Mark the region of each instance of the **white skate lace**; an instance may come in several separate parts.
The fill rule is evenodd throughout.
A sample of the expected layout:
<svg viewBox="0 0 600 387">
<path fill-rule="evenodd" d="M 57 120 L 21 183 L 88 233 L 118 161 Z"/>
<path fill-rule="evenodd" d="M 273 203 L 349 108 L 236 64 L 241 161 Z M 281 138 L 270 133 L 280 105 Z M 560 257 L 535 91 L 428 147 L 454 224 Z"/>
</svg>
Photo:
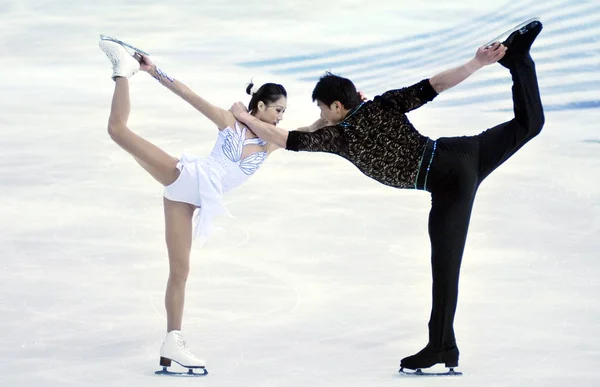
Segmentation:
<svg viewBox="0 0 600 387">
<path fill-rule="evenodd" d="M 177 339 L 178 345 L 183 352 L 187 355 L 191 357 L 195 357 L 195 356 L 187 347 L 186 342 L 181 336 L 177 336 Z"/>
<path fill-rule="evenodd" d="M 113 67 L 113 69 L 118 66 L 119 60 L 111 51 L 104 51 L 107 56 L 112 63 Z"/>
</svg>

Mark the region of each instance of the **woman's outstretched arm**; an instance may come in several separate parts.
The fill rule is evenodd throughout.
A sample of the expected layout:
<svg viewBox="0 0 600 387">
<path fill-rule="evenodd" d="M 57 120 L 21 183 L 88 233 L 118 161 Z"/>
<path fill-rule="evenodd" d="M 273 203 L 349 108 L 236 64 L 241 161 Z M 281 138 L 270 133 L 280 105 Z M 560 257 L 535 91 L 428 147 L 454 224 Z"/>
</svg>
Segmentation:
<svg viewBox="0 0 600 387">
<path fill-rule="evenodd" d="M 148 56 L 142 55 L 142 60 L 140 69 L 148 73 L 166 87 L 191 105 L 209 119 L 221 130 L 232 125 L 235 119 L 230 111 L 217 107 L 198 95 L 183 83 L 171 77 L 160 69 L 150 60 Z"/>
</svg>

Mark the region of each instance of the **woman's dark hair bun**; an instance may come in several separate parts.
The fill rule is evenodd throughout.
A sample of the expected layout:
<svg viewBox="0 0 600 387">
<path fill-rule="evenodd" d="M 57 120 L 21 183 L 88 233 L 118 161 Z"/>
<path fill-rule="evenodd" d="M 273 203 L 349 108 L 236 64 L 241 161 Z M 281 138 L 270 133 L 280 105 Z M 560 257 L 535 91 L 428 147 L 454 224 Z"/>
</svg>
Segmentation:
<svg viewBox="0 0 600 387">
<path fill-rule="evenodd" d="M 252 95 L 251 91 L 254 85 L 252 82 L 250 82 L 246 89 L 246 93 L 249 95 Z"/>
</svg>

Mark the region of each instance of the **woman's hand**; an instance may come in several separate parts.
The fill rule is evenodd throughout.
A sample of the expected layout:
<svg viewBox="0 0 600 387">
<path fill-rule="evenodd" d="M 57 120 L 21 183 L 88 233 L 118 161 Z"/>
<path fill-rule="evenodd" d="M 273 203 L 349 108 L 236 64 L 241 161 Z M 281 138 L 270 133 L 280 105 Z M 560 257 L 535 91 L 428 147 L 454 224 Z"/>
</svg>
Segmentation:
<svg viewBox="0 0 600 387">
<path fill-rule="evenodd" d="M 136 53 L 137 54 L 133 57 L 137 59 L 138 59 L 138 56 L 141 57 L 140 62 L 140 70 L 143 71 L 148 72 L 153 68 L 156 66 L 154 64 L 147 55 Z"/>
</svg>

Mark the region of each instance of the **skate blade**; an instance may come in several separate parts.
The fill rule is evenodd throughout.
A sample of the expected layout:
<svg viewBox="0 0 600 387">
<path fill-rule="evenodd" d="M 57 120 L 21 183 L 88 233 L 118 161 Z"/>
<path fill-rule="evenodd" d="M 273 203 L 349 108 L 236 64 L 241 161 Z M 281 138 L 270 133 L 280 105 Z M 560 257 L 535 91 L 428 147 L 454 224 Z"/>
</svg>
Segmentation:
<svg viewBox="0 0 600 387">
<path fill-rule="evenodd" d="M 170 371 L 166 368 L 168 367 L 163 367 L 163 369 L 155 372 L 156 375 L 170 376 L 183 377 L 198 377 L 205 376 L 209 373 L 208 372 L 205 368 L 191 368 L 186 372 L 182 372 Z M 198 372 L 194 372 L 194 370 L 198 370 Z"/>
<path fill-rule="evenodd" d="M 424 377 L 457 376 L 461 376 L 463 372 L 458 372 L 453 369 L 455 368 L 451 368 L 446 372 L 423 372 L 420 368 L 415 371 L 409 370 L 405 370 L 402 368 L 398 371 L 402 376 L 419 377 Z"/>
<path fill-rule="evenodd" d="M 130 55 L 136 57 L 136 53 L 142 54 L 148 56 L 150 56 L 150 54 L 136 47 L 117 39 L 111 37 L 106 35 L 100 34 L 100 39 L 103 40 L 111 41 L 121 45 L 128 51 Z"/>
<path fill-rule="evenodd" d="M 498 42 L 502 42 L 506 40 L 512 33 L 521 29 L 526 26 L 530 23 L 534 21 L 540 21 L 540 17 L 533 17 L 519 24 L 499 35 L 485 44 L 484 47 L 489 47 L 495 43 Z"/>
</svg>

